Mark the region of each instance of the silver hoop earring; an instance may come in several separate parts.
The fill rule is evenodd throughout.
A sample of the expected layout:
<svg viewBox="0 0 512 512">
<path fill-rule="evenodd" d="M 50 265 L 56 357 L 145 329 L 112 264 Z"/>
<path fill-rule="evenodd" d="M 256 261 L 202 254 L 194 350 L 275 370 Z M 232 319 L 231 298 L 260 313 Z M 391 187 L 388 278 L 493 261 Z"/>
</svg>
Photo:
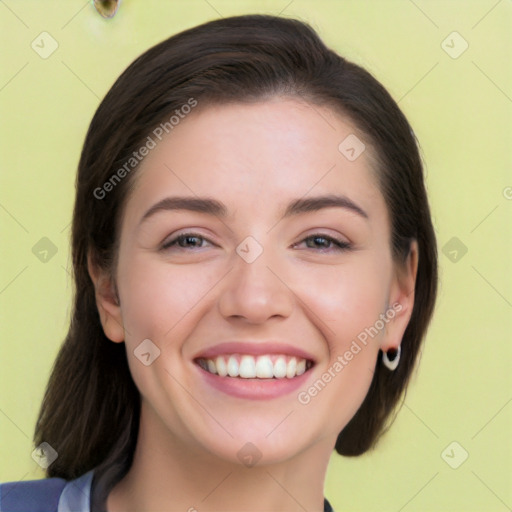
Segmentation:
<svg viewBox="0 0 512 512">
<path fill-rule="evenodd" d="M 386 352 L 382 352 L 382 362 L 390 371 L 394 371 L 398 366 L 400 358 L 401 352 L 401 346 L 399 345 L 397 349 L 391 349 Z"/>
</svg>

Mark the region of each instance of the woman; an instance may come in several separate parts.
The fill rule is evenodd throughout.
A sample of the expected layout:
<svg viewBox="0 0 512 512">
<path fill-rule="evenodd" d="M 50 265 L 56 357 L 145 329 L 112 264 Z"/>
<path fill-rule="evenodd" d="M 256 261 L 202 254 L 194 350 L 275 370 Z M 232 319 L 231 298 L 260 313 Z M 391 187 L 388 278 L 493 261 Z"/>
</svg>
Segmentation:
<svg viewBox="0 0 512 512">
<path fill-rule="evenodd" d="M 375 445 L 405 390 L 434 308 L 437 285 L 436 244 L 417 145 L 409 124 L 389 94 L 369 73 L 327 49 L 310 26 L 296 20 L 256 15 L 217 20 L 175 35 L 139 56 L 118 79 L 100 105 L 90 125 L 79 164 L 72 236 L 75 300 L 70 330 L 56 361 L 34 434 L 50 479 L 0 486 L 1 510 L 110 511 L 193 510 L 333 510 L 323 495 L 324 479 L 331 451 L 350 456 L 360 455 Z"/>
</svg>

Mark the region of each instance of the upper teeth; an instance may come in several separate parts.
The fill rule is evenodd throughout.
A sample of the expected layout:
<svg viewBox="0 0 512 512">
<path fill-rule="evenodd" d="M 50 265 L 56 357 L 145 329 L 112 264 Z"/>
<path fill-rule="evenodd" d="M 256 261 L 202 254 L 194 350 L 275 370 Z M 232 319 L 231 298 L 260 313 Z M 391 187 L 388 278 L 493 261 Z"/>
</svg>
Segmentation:
<svg viewBox="0 0 512 512">
<path fill-rule="evenodd" d="M 232 355 L 228 356 L 219 356 L 214 359 L 206 359 L 202 358 L 198 360 L 198 364 L 204 369 L 214 374 L 217 374 L 222 377 L 261 378 L 267 379 L 274 378 L 291 378 L 303 374 L 311 363 L 305 359 L 281 355 L 262 355 L 257 357 L 250 355 Z"/>
</svg>

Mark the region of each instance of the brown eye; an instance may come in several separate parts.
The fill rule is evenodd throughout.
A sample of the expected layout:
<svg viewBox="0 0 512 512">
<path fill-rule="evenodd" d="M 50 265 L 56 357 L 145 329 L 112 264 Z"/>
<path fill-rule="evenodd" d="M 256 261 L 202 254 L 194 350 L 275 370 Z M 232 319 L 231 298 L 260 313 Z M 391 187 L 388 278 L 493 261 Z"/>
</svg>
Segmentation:
<svg viewBox="0 0 512 512">
<path fill-rule="evenodd" d="M 175 247 L 179 249 L 191 249 L 200 248 L 204 247 L 203 242 L 207 243 L 208 241 L 203 237 L 199 235 L 192 233 L 184 233 L 176 237 L 165 243 L 162 247 L 163 250 L 168 249 Z"/>
<path fill-rule="evenodd" d="M 313 249 L 341 251 L 350 249 L 351 245 L 348 243 L 334 238 L 326 235 L 315 234 L 308 237 L 303 240 L 306 244 L 307 248 Z"/>
</svg>

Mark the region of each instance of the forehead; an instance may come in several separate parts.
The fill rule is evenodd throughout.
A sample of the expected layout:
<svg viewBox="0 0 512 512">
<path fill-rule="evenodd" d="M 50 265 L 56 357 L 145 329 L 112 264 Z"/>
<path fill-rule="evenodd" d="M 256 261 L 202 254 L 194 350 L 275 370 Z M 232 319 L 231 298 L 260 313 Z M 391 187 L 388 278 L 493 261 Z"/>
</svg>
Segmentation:
<svg viewBox="0 0 512 512">
<path fill-rule="evenodd" d="M 184 195 L 217 197 L 238 212 L 244 208 L 279 206 L 306 195 L 343 194 L 371 210 L 386 210 L 373 169 L 374 161 L 369 144 L 352 124 L 331 109 L 289 98 L 275 98 L 253 103 L 237 103 L 217 105 L 200 105 L 185 117 L 160 141 L 154 137 L 156 145 L 143 160 L 138 169 L 134 190 L 127 204 L 126 215 L 134 218 L 143 214 L 143 210 L 169 195 Z"/>
</svg>

